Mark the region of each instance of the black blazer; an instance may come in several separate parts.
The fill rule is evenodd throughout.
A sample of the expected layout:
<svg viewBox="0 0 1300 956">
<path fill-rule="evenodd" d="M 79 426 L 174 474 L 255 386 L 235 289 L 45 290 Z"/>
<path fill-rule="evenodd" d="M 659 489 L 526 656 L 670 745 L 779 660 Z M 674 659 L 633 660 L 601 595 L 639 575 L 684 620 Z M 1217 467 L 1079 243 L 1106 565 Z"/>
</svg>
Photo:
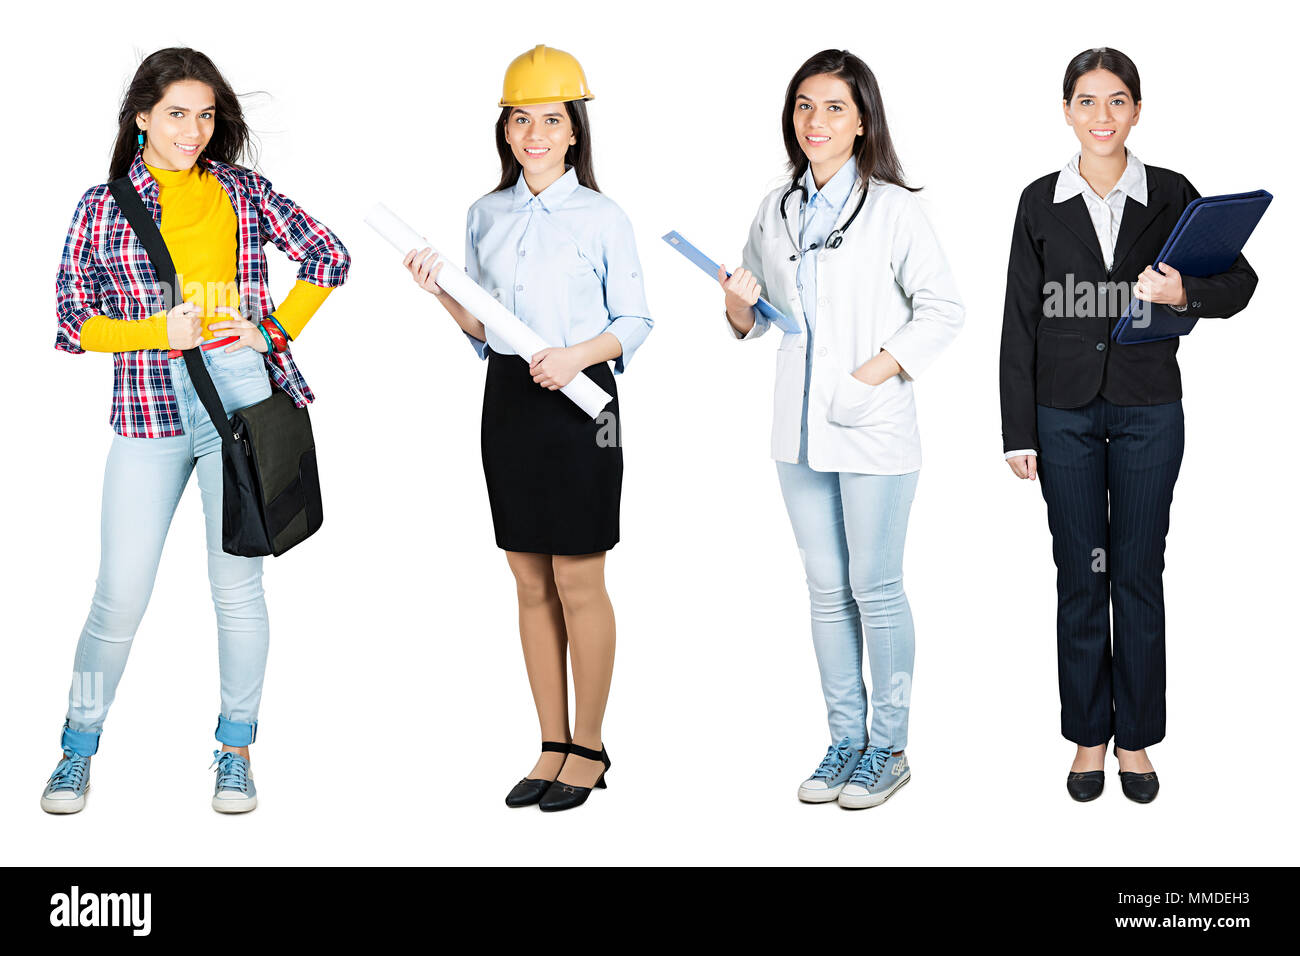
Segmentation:
<svg viewBox="0 0 1300 956">
<path fill-rule="evenodd" d="M 1116 244 L 1113 269 L 1108 271 L 1082 194 L 1058 204 L 1052 202 L 1059 171 L 1032 182 L 1021 194 L 1010 251 L 1000 358 L 1000 384 L 1004 451 L 1037 447 L 1036 403 L 1056 408 L 1079 408 L 1100 395 L 1116 405 L 1151 405 L 1176 401 L 1183 395 L 1176 357 L 1179 339 L 1127 345 L 1114 344 L 1109 336 L 1125 311 L 1127 299 L 1113 283 L 1127 283 L 1129 293 L 1143 269 L 1152 265 L 1188 203 L 1200 195 L 1183 175 L 1167 169 L 1146 165 L 1148 201 L 1145 206 L 1128 197 Z M 1188 316 L 1228 318 L 1248 305 L 1258 278 L 1242 255 L 1227 272 L 1205 278 L 1183 277 Z M 1087 312 L 1089 317 L 1072 317 L 1060 307 L 1074 302 L 1091 286 L 1095 308 L 1069 310 Z"/>
</svg>

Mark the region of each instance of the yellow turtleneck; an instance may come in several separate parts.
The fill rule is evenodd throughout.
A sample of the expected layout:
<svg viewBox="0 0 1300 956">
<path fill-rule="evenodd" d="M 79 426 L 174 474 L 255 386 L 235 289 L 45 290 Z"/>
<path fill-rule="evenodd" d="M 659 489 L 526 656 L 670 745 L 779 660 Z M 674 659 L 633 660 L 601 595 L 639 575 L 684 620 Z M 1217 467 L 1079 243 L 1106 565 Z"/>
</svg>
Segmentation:
<svg viewBox="0 0 1300 956">
<path fill-rule="evenodd" d="M 238 308 L 240 299 L 237 281 L 238 223 L 234 208 L 219 181 L 210 173 L 200 174 L 198 165 L 185 170 L 165 170 L 145 164 L 159 186 L 159 199 L 162 209 L 161 231 L 181 281 L 184 300 L 202 306 L 203 340 L 229 336 L 229 330 L 210 331 L 210 322 L 228 320 L 230 316 L 214 311 L 218 307 Z M 81 327 L 80 345 L 86 351 L 113 352 L 169 348 L 166 313 L 161 311 L 144 320 L 120 320 L 101 315 L 92 316 Z M 291 339 L 296 337 L 332 290 L 299 279 L 274 316 Z"/>
</svg>

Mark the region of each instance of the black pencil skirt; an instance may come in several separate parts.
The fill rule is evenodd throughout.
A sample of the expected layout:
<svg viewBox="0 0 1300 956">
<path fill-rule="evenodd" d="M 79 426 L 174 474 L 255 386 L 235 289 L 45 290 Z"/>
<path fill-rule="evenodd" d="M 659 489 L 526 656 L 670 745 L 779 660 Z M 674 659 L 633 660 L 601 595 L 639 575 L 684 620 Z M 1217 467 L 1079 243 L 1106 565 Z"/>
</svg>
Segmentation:
<svg viewBox="0 0 1300 956">
<path fill-rule="evenodd" d="M 489 351 L 482 415 L 481 436 L 482 457 L 497 546 L 508 551 L 571 555 L 608 551 L 619 541 L 619 514 L 623 467 L 620 418 L 614 375 L 607 362 L 596 363 L 583 371 L 614 399 L 595 421 L 558 390 L 544 389 L 533 381 L 528 363 L 520 356 Z"/>
</svg>

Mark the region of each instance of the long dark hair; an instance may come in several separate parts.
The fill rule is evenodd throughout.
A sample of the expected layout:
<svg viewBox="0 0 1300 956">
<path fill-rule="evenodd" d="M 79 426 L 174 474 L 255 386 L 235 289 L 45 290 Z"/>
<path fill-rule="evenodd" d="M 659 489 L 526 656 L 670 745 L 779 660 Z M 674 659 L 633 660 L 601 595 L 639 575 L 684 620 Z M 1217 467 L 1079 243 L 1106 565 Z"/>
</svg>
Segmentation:
<svg viewBox="0 0 1300 956">
<path fill-rule="evenodd" d="M 119 129 L 111 154 L 109 178 L 115 179 L 126 174 L 138 149 L 136 113 L 151 111 L 163 98 L 167 89 L 174 83 L 187 80 L 199 81 L 211 87 L 214 93 L 216 111 L 213 135 L 202 153 L 203 157 L 229 164 L 236 164 L 253 151 L 250 132 L 244 118 L 238 97 L 219 70 L 205 54 L 189 48 L 172 47 L 156 51 L 142 61 L 124 95 L 119 112 Z M 199 162 L 200 174 L 204 168 Z"/>
<path fill-rule="evenodd" d="M 855 138 L 854 154 L 857 170 L 864 183 L 872 177 L 916 192 L 918 188 L 910 187 L 904 182 L 902 168 L 888 131 L 884 108 L 878 84 L 872 72 L 861 59 L 845 50 L 827 49 L 812 56 L 797 71 L 787 87 L 782 122 L 783 134 L 792 181 L 798 182 L 808 167 L 809 160 L 800 147 L 793 120 L 797 92 L 801 84 L 810 77 L 822 74 L 830 74 L 842 79 L 850 89 L 864 128 L 864 134 Z"/>
<path fill-rule="evenodd" d="M 564 104 L 572 125 L 577 144 L 567 147 L 564 163 L 575 168 L 578 183 L 596 192 L 600 191 L 595 179 L 590 140 L 590 126 L 584 101 L 574 100 Z M 496 125 L 496 143 L 502 170 L 500 182 L 493 191 L 499 191 L 514 187 L 522 170 L 505 136 L 505 125 L 514 107 L 503 107 Z"/>
<path fill-rule="evenodd" d="M 1067 68 L 1063 83 L 1063 100 L 1068 102 L 1072 100 L 1078 80 L 1087 73 L 1099 69 L 1105 70 L 1117 76 L 1129 90 L 1134 102 L 1141 102 L 1140 80 L 1137 68 L 1133 61 L 1123 53 L 1112 48 L 1100 47 L 1081 52 L 1073 58 Z"/>
</svg>

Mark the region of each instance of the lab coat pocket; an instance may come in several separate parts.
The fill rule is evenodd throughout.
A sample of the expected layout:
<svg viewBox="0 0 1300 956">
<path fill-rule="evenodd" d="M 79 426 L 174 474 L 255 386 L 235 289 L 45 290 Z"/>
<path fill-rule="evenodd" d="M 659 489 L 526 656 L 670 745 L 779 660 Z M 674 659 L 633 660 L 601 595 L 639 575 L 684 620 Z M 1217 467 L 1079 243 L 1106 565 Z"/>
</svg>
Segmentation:
<svg viewBox="0 0 1300 956">
<path fill-rule="evenodd" d="M 864 383 L 847 371 L 837 379 L 827 410 L 827 419 L 832 423 L 848 427 L 860 427 L 870 423 L 872 415 L 879 403 L 884 384 L 874 386 Z"/>
</svg>

